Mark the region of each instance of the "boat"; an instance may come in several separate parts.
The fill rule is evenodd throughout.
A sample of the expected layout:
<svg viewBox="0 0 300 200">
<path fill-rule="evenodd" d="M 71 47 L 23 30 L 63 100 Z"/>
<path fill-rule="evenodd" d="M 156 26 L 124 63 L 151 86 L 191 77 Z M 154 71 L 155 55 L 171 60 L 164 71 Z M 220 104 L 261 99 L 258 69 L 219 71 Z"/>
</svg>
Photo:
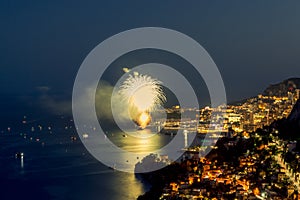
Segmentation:
<svg viewBox="0 0 300 200">
<path fill-rule="evenodd" d="M 24 157 L 24 153 L 22 152 L 18 152 L 15 154 L 15 158 L 23 158 Z"/>
</svg>

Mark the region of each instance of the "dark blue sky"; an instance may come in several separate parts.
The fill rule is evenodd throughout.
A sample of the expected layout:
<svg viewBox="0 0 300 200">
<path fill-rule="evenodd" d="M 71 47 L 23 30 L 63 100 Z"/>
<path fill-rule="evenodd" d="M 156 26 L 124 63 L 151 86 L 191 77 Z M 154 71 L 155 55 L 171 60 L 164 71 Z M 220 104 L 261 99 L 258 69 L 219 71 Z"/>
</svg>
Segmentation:
<svg viewBox="0 0 300 200">
<path fill-rule="evenodd" d="M 62 0 L 48 1 L 8 1 L 4 0 L 0 2 L 1 40 L 0 51 L 1 55 L 0 64 L 0 93 L 2 97 L 11 96 L 15 97 L 36 95 L 35 88 L 39 86 L 50 86 L 52 95 L 70 95 L 76 73 L 86 55 L 98 44 L 110 36 L 122 31 L 138 27 L 151 26 L 163 27 L 178 30 L 190 36 L 199 42 L 209 53 L 216 63 L 223 77 L 229 101 L 256 95 L 270 84 L 279 82 L 290 77 L 300 77 L 300 55 L 300 1 L 280 1 L 274 0 L 266 1 L 190 1 L 186 2 L 170 0 L 162 1 L 66 1 Z"/>
</svg>

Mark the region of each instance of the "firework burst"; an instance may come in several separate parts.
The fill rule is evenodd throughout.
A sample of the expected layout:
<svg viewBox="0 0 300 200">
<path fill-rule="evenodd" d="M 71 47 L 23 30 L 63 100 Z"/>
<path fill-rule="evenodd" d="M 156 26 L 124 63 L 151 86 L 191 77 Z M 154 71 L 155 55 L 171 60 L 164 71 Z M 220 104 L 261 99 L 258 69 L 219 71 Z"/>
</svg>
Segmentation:
<svg viewBox="0 0 300 200">
<path fill-rule="evenodd" d="M 167 100 L 161 86 L 161 82 L 149 76 L 135 73 L 137 74 L 131 75 L 125 80 L 121 86 L 119 91 L 121 95 L 128 105 L 130 115 L 131 119 L 143 128 L 149 124 L 151 120 L 150 114 L 149 113 L 154 110 L 159 106 L 160 106 Z"/>
</svg>

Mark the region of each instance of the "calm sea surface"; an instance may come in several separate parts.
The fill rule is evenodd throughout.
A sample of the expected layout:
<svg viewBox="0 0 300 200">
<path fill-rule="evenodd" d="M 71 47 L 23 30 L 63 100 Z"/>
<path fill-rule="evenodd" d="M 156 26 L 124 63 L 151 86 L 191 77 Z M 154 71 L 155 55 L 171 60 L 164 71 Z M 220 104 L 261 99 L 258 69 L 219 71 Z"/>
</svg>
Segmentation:
<svg viewBox="0 0 300 200">
<path fill-rule="evenodd" d="M 117 200 L 126 200 L 135 199 L 149 189 L 150 185 L 144 182 L 134 174 L 115 171 L 108 168 L 92 157 L 83 146 L 78 137 L 76 141 L 69 139 L 77 134 L 73 132 L 63 133 L 54 130 L 52 134 L 47 131 L 35 131 L 24 134 L 19 131 L 12 132 L 10 133 L 0 133 L 0 199 L 94 199 Z M 145 151 L 159 148 L 170 141 L 173 137 L 165 135 L 158 135 L 154 137 L 146 142 L 141 142 L 133 140 L 129 137 L 124 137 L 122 133 L 114 132 L 110 137 L 116 144 L 129 151 Z M 15 158 L 15 152 L 24 152 L 23 163 L 20 158 Z"/>
</svg>

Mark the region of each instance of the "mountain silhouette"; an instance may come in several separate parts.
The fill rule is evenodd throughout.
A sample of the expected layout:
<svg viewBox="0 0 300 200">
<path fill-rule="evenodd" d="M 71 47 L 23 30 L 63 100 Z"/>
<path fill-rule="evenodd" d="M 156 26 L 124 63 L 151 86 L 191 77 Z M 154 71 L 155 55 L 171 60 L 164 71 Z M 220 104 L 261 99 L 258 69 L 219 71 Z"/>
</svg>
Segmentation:
<svg viewBox="0 0 300 200">
<path fill-rule="evenodd" d="M 287 96 L 287 94 L 290 90 L 290 92 L 294 92 L 295 89 L 300 88 L 300 78 L 290 78 L 288 79 L 276 84 L 273 84 L 269 86 L 263 91 L 263 95 L 270 96 L 276 96 L 280 97 Z"/>
</svg>

